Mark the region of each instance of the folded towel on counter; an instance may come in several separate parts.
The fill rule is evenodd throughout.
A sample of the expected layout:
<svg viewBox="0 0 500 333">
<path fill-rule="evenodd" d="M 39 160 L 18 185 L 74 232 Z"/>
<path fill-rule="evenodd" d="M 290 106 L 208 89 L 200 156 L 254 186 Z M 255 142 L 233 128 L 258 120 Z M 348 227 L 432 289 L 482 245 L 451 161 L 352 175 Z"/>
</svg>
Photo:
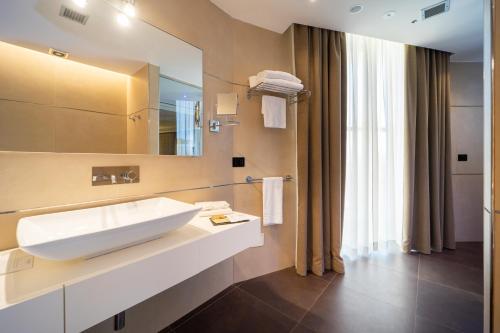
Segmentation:
<svg viewBox="0 0 500 333">
<path fill-rule="evenodd" d="M 198 213 L 198 216 L 203 217 L 208 217 L 218 215 L 225 215 L 232 214 L 233 212 L 233 210 L 229 208 L 225 208 L 227 209 L 210 210 L 204 211 L 203 210 Z"/>
<path fill-rule="evenodd" d="M 260 78 L 265 79 L 280 79 L 289 81 L 301 84 L 301 80 L 295 76 L 289 73 L 281 71 L 267 70 L 265 70 L 260 72 L 256 75 Z"/>
<path fill-rule="evenodd" d="M 267 177 L 263 179 L 263 225 L 266 226 L 277 224 L 283 224 L 283 177 Z"/>
<path fill-rule="evenodd" d="M 286 99 L 278 97 L 263 95 L 262 98 L 262 107 L 261 111 L 264 117 L 264 126 L 268 128 L 279 128 L 286 129 L 286 115 L 287 103 Z"/>
<path fill-rule="evenodd" d="M 303 84 L 285 80 L 281 79 L 276 79 L 260 78 L 256 76 L 252 76 L 250 77 L 249 78 L 249 83 L 250 87 L 254 87 L 262 83 L 287 88 L 293 91 L 297 92 L 302 91 L 304 87 Z"/>
<path fill-rule="evenodd" d="M 194 205 L 197 207 L 202 208 L 202 211 L 214 210 L 225 209 L 230 208 L 230 204 L 228 202 L 224 201 L 209 201 L 205 202 L 196 202 Z"/>
</svg>

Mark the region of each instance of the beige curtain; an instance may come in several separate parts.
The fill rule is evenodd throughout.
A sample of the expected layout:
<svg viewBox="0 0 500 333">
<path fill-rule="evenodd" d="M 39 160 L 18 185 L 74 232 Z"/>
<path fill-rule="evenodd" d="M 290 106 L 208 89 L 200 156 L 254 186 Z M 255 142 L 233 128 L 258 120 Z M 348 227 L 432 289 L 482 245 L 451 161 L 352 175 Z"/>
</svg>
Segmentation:
<svg viewBox="0 0 500 333">
<path fill-rule="evenodd" d="M 327 270 L 333 270 L 340 273 L 344 273 L 344 265 L 340 253 L 341 247 L 343 198 L 345 178 L 346 94 L 346 46 L 344 33 L 295 24 L 293 32 L 294 36 L 295 66 L 297 76 L 302 79 L 305 87 L 313 93 L 308 100 L 298 104 L 297 129 L 298 176 L 298 210 L 297 259 L 296 266 L 298 274 L 305 275 L 310 270 L 317 275 L 321 275 Z"/>
<path fill-rule="evenodd" d="M 449 83 L 449 53 L 413 46 L 406 46 L 406 84 L 405 157 L 405 198 L 403 236 L 403 247 L 405 251 L 415 250 L 429 255 L 433 251 L 441 252 L 443 248 L 455 249 L 454 226 L 452 206 L 451 161 Z"/>
</svg>

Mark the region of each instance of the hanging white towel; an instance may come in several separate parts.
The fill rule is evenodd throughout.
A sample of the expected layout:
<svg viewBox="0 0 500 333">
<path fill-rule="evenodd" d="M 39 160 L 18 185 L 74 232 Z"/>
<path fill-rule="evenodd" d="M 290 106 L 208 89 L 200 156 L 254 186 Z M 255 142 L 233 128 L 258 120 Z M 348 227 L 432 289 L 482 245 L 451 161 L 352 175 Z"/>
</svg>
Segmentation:
<svg viewBox="0 0 500 333">
<path fill-rule="evenodd" d="M 263 179 L 263 225 L 266 226 L 278 224 L 283 224 L 283 177 L 267 177 Z"/>
<path fill-rule="evenodd" d="M 264 117 L 264 126 L 268 128 L 279 128 L 286 129 L 286 114 L 287 104 L 286 99 L 278 97 L 266 95 L 262 97 L 262 113 Z"/>
</svg>

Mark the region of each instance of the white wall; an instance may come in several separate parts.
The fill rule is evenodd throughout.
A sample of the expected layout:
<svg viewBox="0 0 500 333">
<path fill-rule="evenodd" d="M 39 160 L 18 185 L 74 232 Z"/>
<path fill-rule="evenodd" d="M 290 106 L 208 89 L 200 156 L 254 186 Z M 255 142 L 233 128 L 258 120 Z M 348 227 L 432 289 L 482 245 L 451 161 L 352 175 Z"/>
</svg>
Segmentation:
<svg viewBox="0 0 500 333">
<path fill-rule="evenodd" d="M 456 237 L 456 241 L 483 241 L 483 235 L 483 104 L 483 78 L 482 63 L 458 63 L 451 63 L 450 71 L 451 79 L 451 130 L 452 152 L 452 175 Z M 456 159 L 458 154 L 468 154 L 468 162 L 460 162 Z"/>
</svg>

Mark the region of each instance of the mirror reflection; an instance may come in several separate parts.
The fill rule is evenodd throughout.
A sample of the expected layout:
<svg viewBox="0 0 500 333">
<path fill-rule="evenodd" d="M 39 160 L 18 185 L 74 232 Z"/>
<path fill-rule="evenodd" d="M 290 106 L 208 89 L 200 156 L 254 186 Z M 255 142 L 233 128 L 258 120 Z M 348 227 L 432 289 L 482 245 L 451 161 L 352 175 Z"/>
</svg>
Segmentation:
<svg viewBox="0 0 500 333">
<path fill-rule="evenodd" d="M 126 13 L 122 7 L 123 1 L 89 1 L 82 7 L 71 0 L 54 1 L 50 0 L 9 0 L 0 2 L 0 53 L 2 57 L 0 64 L 0 151 L 87 153 L 141 154 L 192 156 L 202 156 L 203 93 L 202 82 L 202 51 L 197 48 Z M 26 21 L 30 21 L 30 29 L 26 28 Z M 24 17 L 23 21 L 14 18 Z"/>
</svg>

